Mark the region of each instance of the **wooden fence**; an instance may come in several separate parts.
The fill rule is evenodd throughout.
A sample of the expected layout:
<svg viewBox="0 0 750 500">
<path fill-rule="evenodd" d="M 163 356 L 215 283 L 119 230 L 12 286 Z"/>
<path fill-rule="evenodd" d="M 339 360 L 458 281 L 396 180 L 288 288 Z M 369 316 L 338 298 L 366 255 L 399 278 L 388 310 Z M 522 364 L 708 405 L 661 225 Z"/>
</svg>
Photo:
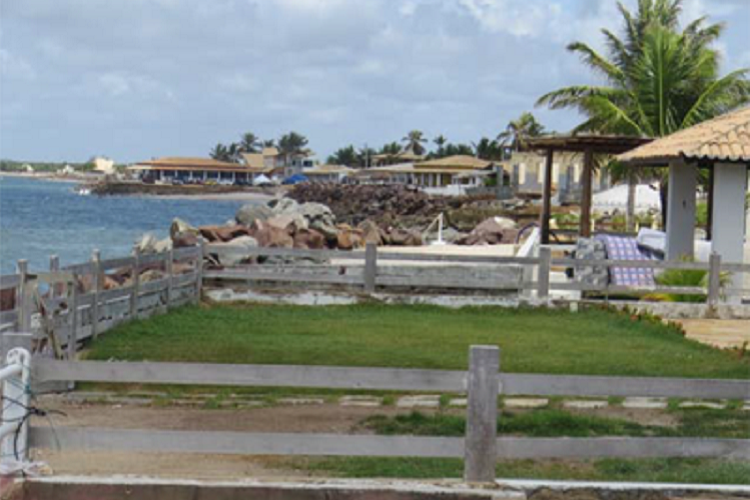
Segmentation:
<svg viewBox="0 0 750 500">
<path fill-rule="evenodd" d="M 748 290 L 727 287 L 722 281 L 722 275 L 728 273 L 750 273 L 750 264 L 722 263 L 719 254 L 712 254 L 708 263 L 673 261 L 588 260 L 552 257 L 553 246 L 541 246 L 537 256 L 529 257 L 456 255 L 379 251 L 375 245 L 369 244 L 364 251 L 307 250 L 280 248 L 264 248 L 238 249 L 229 245 L 205 245 L 206 256 L 237 256 L 239 251 L 246 258 L 266 258 L 265 264 L 250 264 L 221 269 L 206 269 L 205 279 L 232 281 L 282 283 L 306 283 L 354 286 L 369 292 L 391 288 L 433 288 L 517 292 L 520 297 L 534 294 L 537 298 L 547 299 L 553 291 L 590 292 L 606 296 L 617 294 L 660 294 L 705 295 L 708 305 L 717 306 L 725 296 L 740 295 Z M 592 284 L 577 280 L 562 282 L 551 279 L 552 272 L 572 268 L 577 272 L 586 267 L 601 267 L 609 270 L 614 267 L 662 270 L 700 270 L 708 273 L 707 285 L 698 287 L 656 285 L 648 287 L 624 286 L 609 284 Z"/>
<path fill-rule="evenodd" d="M 727 380 L 516 374 L 500 372 L 500 350 L 494 346 L 472 346 L 469 352 L 469 372 L 435 370 L 309 366 L 196 364 L 191 363 L 111 362 L 38 360 L 33 365 L 33 376 L 41 382 L 68 381 L 96 381 L 112 383 L 148 383 L 291 387 L 447 392 L 466 392 L 468 396 L 466 434 L 464 438 L 436 437 L 269 433 L 213 432 L 55 427 L 35 427 L 30 430 L 30 446 L 68 449 L 206 453 L 222 454 L 459 457 L 465 458 L 465 478 L 470 481 L 489 481 L 494 479 L 494 466 L 496 458 L 686 457 L 719 457 L 750 458 L 750 440 L 702 438 L 632 438 L 628 437 L 558 438 L 497 437 L 498 395 L 637 396 L 750 399 L 750 383 L 745 380 Z"/>
<path fill-rule="evenodd" d="M 50 270 L 45 272 L 30 272 L 25 261 L 18 261 L 18 274 L 0 276 L 0 289 L 7 309 L 0 312 L 0 332 L 35 332 L 34 345 L 37 350 L 51 350 L 58 357 L 63 354 L 72 359 L 80 342 L 89 338 L 94 338 L 124 321 L 166 312 L 170 308 L 199 300 L 202 283 L 202 251 L 198 246 L 151 254 L 136 253 L 130 257 L 102 260 L 96 250 L 90 262 L 60 268 L 57 256 L 50 257 Z"/>
</svg>

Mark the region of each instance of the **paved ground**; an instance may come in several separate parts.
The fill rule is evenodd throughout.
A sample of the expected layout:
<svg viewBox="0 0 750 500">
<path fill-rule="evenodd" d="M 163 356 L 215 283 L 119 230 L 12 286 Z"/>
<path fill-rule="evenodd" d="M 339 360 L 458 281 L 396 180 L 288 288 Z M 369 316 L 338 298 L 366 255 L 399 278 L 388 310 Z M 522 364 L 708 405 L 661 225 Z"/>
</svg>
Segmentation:
<svg viewBox="0 0 750 500">
<path fill-rule="evenodd" d="M 682 324 L 688 338 L 720 348 L 741 348 L 744 344 L 750 349 L 750 320 L 729 320 L 707 319 L 686 319 L 677 321 Z"/>
</svg>

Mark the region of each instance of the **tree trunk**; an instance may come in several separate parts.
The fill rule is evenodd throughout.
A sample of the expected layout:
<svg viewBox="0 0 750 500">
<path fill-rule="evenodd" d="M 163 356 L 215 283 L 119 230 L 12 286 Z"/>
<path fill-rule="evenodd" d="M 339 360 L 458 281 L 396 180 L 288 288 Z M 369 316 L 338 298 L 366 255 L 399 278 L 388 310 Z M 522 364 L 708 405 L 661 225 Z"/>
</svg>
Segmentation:
<svg viewBox="0 0 750 500">
<path fill-rule="evenodd" d="M 632 170 L 628 175 L 628 189 L 627 198 L 626 221 L 626 233 L 632 233 L 635 231 L 635 206 L 636 196 L 637 180 Z"/>
</svg>

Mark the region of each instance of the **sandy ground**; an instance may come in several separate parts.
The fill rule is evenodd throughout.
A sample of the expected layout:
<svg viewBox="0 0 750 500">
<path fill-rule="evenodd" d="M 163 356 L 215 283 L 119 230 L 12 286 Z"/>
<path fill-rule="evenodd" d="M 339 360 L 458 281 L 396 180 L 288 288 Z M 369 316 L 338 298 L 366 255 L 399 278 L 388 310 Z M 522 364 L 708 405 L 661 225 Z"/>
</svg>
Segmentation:
<svg viewBox="0 0 750 500">
<path fill-rule="evenodd" d="M 720 348 L 740 348 L 744 345 L 750 346 L 750 320 L 730 320 L 708 319 L 683 319 L 677 321 L 682 324 L 686 332 L 686 336 L 691 339 Z"/>
</svg>

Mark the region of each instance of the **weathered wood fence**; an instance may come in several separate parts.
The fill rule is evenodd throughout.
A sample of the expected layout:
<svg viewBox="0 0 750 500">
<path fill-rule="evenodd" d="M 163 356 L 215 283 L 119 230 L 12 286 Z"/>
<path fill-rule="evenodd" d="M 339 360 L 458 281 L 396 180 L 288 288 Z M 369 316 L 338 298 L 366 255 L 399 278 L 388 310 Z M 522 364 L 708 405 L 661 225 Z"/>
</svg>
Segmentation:
<svg viewBox="0 0 750 500">
<path fill-rule="evenodd" d="M 56 427 L 35 427 L 30 430 L 30 446 L 69 449 L 228 454 L 453 457 L 465 458 L 465 478 L 470 481 L 489 481 L 494 479 L 494 463 L 499 458 L 686 457 L 725 457 L 750 458 L 750 440 L 702 438 L 632 438 L 628 437 L 562 438 L 497 437 L 498 395 L 645 396 L 750 399 L 750 383 L 745 380 L 728 380 L 547 375 L 502 373 L 500 369 L 500 352 L 496 346 L 471 346 L 468 371 L 311 366 L 198 364 L 188 363 L 115 362 L 40 360 L 33 363 L 33 376 L 41 382 L 68 381 L 94 381 L 112 383 L 148 383 L 291 387 L 445 392 L 468 392 L 466 433 L 465 438 L 397 436 L 177 431 Z"/>
<path fill-rule="evenodd" d="M 303 283 L 350 286 L 369 292 L 396 288 L 425 289 L 456 289 L 517 292 L 519 296 L 533 295 L 544 300 L 554 291 L 592 292 L 606 297 L 617 294 L 660 294 L 705 295 L 707 303 L 712 306 L 719 304 L 726 296 L 739 296 L 750 291 L 728 287 L 723 282 L 722 275 L 728 273 L 750 273 L 750 264 L 723 263 L 718 254 L 712 254 L 709 263 L 674 261 L 588 260 L 568 258 L 552 258 L 552 246 L 541 246 L 537 256 L 530 257 L 457 255 L 379 251 L 375 245 L 369 244 L 364 251 L 307 250 L 282 248 L 262 248 L 238 249 L 229 245 L 208 244 L 204 247 L 207 257 L 237 256 L 239 251 L 245 258 L 266 259 L 263 264 L 254 263 L 221 269 L 206 269 L 204 278 L 232 282 Z M 707 286 L 694 287 L 657 285 L 648 287 L 623 286 L 606 283 L 594 284 L 573 280 L 560 281 L 552 279 L 552 273 L 570 268 L 579 271 L 588 267 L 600 267 L 609 270 L 613 267 L 661 270 L 696 270 L 708 272 Z"/>
<path fill-rule="evenodd" d="M 34 348 L 40 350 L 52 350 L 57 357 L 64 353 L 69 358 L 73 357 L 80 342 L 89 338 L 94 338 L 124 321 L 166 312 L 170 308 L 199 300 L 202 283 L 202 252 L 199 246 L 149 254 L 136 253 L 130 257 L 101 260 L 99 252 L 94 251 L 91 261 L 61 268 L 57 256 L 50 257 L 50 270 L 45 272 L 30 272 L 25 261 L 18 261 L 18 274 L 0 276 L 0 292 L 8 307 L 0 312 L 0 332 L 34 332 Z"/>
</svg>

